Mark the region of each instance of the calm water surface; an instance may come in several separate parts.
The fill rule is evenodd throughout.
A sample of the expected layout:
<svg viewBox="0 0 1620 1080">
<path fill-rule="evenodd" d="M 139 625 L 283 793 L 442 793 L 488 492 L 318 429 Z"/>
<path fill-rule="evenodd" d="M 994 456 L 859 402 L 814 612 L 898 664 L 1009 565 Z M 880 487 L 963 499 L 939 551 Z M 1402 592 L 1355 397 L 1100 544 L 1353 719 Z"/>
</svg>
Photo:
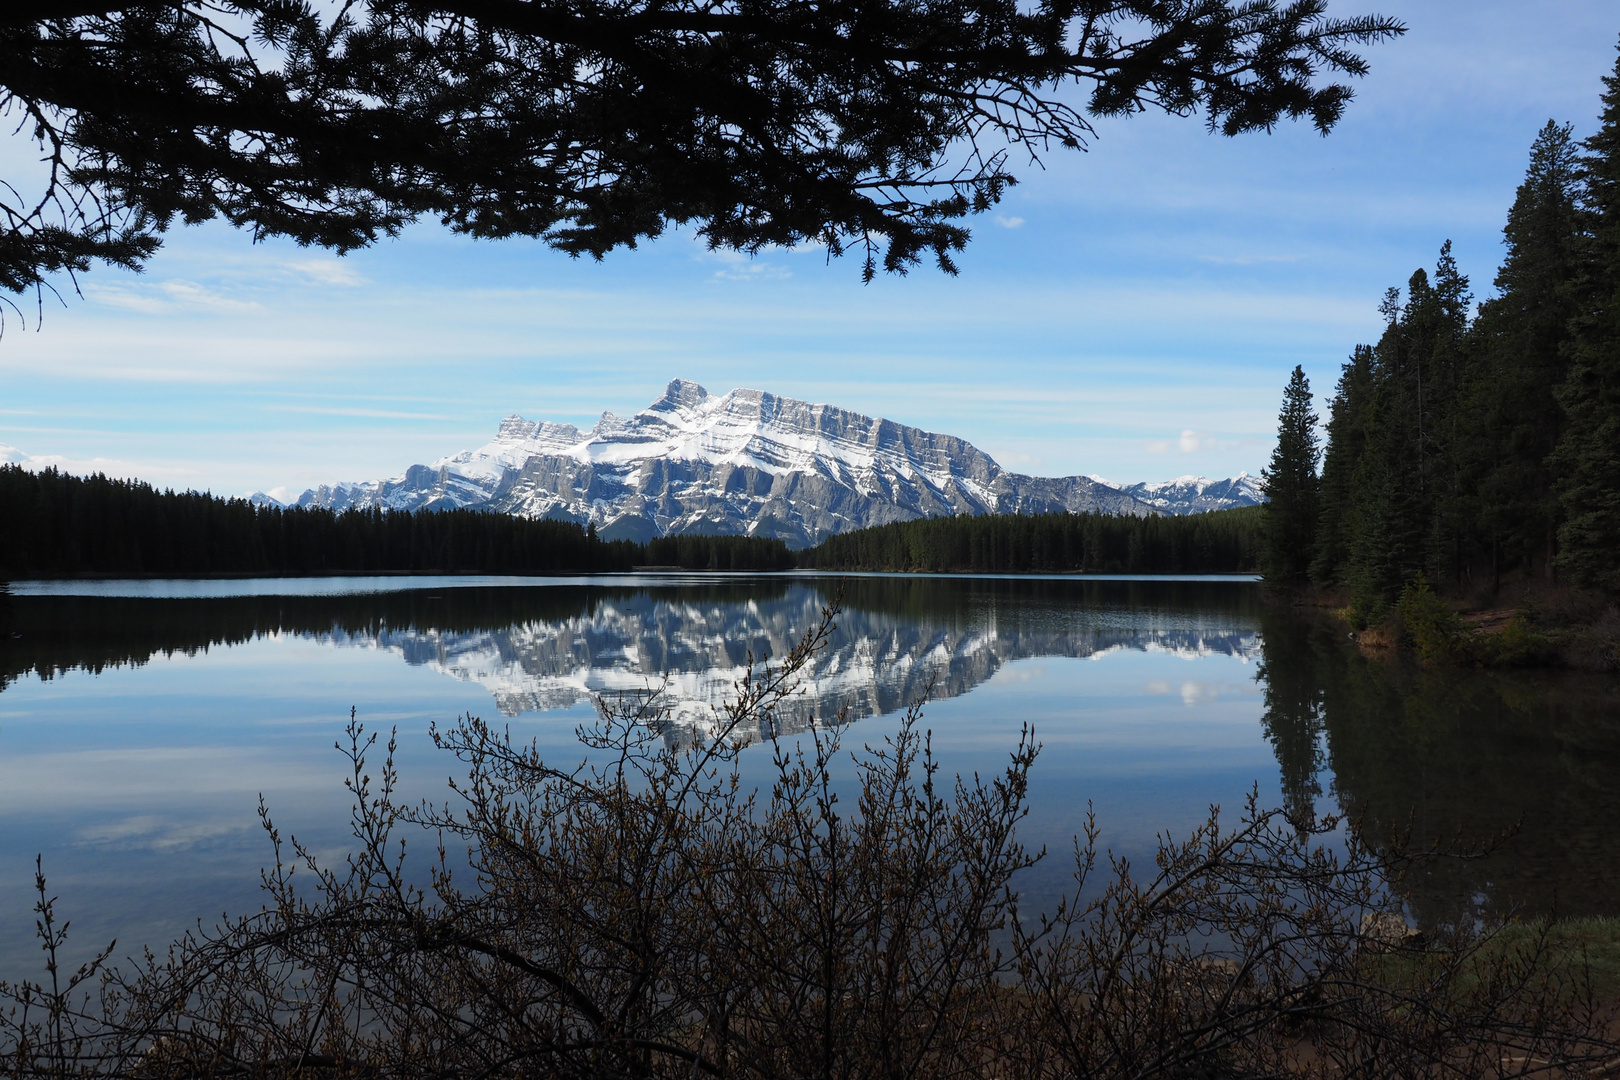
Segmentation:
<svg viewBox="0 0 1620 1080">
<path fill-rule="evenodd" d="M 466 713 L 503 720 L 555 760 L 583 756 L 573 730 L 594 716 L 595 697 L 668 685 L 672 740 L 706 726 L 753 654 L 781 655 L 840 587 L 836 578 L 692 576 L 606 579 L 324 579 L 309 581 L 23 583 L 13 587 L 10 640 L 0 641 L 0 977 L 36 965 L 29 888 L 37 853 L 84 948 L 117 935 L 122 953 L 165 941 L 199 920 L 258 907 L 257 872 L 269 852 L 255 813 L 261 796 L 282 829 L 334 857 L 348 840 L 342 760 L 333 748 L 352 705 L 372 728 L 399 730 L 401 778 L 409 796 L 440 797 L 456 763 L 430 747 L 427 726 Z M 1234 811 L 1254 786 L 1268 805 L 1351 813 L 1376 837 L 1409 828 L 1418 840 L 1512 836 L 1490 859 L 1442 863 L 1407 887 L 1415 914 L 1432 920 L 1469 905 L 1620 914 L 1620 697 L 1614 679 L 1557 673 L 1432 672 L 1361 658 L 1334 625 L 1266 605 L 1249 581 L 863 577 L 847 579 L 835 642 L 817 661 L 791 726 L 823 722 L 847 708 L 846 745 L 876 741 L 892 729 L 894 713 L 932 684 L 926 720 L 947 771 L 997 770 L 1027 722 L 1045 746 L 1034 773 L 1027 840 L 1056 854 L 1027 884 L 1034 893 L 1060 886 L 1070 843 L 1091 803 L 1112 849 L 1142 859 L 1159 831 L 1185 832 L 1216 803 Z M 765 781 L 765 753 L 744 753 L 748 778 Z"/>
</svg>

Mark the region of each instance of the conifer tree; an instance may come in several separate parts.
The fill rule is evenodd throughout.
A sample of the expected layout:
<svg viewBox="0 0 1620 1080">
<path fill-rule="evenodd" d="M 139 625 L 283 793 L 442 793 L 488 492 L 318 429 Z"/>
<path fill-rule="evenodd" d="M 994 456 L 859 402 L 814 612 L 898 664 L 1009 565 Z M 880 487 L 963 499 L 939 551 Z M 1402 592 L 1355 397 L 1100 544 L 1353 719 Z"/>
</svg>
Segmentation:
<svg viewBox="0 0 1620 1080">
<path fill-rule="evenodd" d="M 1317 468 L 1320 456 L 1312 394 L 1302 367 L 1296 366 L 1285 390 L 1279 418 L 1278 443 L 1263 476 L 1267 494 L 1263 572 L 1267 582 L 1275 587 L 1296 588 L 1305 583 L 1313 554 L 1319 513 Z"/>
<path fill-rule="evenodd" d="M 1426 525 L 1423 546 L 1423 562 L 1431 580 L 1461 584 L 1464 561 L 1463 548 L 1465 539 L 1463 466 L 1470 441 L 1461 404 L 1461 389 L 1471 362 L 1469 313 L 1472 302 L 1468 278 L 1460 273 L 1448 239 L 1439 252 L 1428 310 L 1422 313 L 1422 323 L 1410 319 L 1420 338 L 1412 344 L 1421 359 L 1414 369 L 1418 375 L 1420 497 Z"/>
<path fill-rule="evenodd" d="M 1157 108 L 1178 117 L 1200 112 L 1209 129 L 1231 136 L 1307 118 L 1325 135 L 1338 123 L 1368 65 L 1354 49 L 1403 34 L 1400 21 L 1374 15 L 1328 16 L 1326 2 L 1106 0 L 826 0 L 352 0 L 342 4 L 283 0 L 8 0 L 0 6 L 0 105 L 47 166 L 26 171 L 35 191 L 0 183 L 0 295 L 48 286 L 53 274 L 83 272 L 95 261 L 139 269 L 171 226 L 220 218 L 261 238 L 278 236 L 344 251 L 370 244 L 425 216 L 473 238 L 535 237 L 573 255 L 602 256 L 686 225 L 713 247 L 749 252 L 801 241 L 865 256 L 863 274 L 903 270 L 929 256 L 947 273 L 970 236 L 961 219 L 992 207 L 1016 179 L 1000 139 L 1035 154 L 1088 145 L 1097 119 Z"/>
<path fill-rule="evenodd" d="M 1425 477 L 1421 451 L 1423 432 L 1421 424 L 1423 381 L 1421 347 L 1411 330 L 1427 308 L 1431 288 L 1426 271 L 1420 268 L 1407 281 L 1407 301 L 1375 345 L 1372 392 L 1365 417 L 1365 446 L 1353 484 L 1357 526 L 1350 543 L 1348 577 L 1357 610 L 1374 621 L 1408 575 L 1420 568 L 1424 523 L 1420 497 Z"/>
<path fill-rule="evenodd" d="M 1503 230 L 1507 253 L 1495 281 L 1500 295 L 1482 305 L 1476 329 L 1477 361 L 1468 372 L 1463 393 L 1469 442 L 1465 461 L 1467 520 L 1480 546 L 1487 550 L 1494 589 L 1505 564 L 1550 571 L 1558 512 L 1550 461 L 1565 419 L 1555 393 L 1568 374 L 1569 327 L 1576 313 L 1574 283 L 1579 232 L 1577 161 L 1571 126 L 1548 120 L 1532 146 L 1529 166 Z"/>
<path fill-rule="evenodd" d="M 1556 565 L 1572 584 L 1620 592 L 1620 68 L 1604 81 L 1602 128 L 1577 148 L 1569 125 L 1549 122 L 1538 134 L 1504 231 L 1507 254 L 1495 281 L 1499 292 L 1470 324 L 1470 287 L 1445 244 L 1432 276 L 1421 269 L 1410 278 L 1404 305 L 1394 288 L 1384 298 L 1385 331 L 1373 348 L 1359 347 L 1343 372 L 1331 409 L 1322 478 L 1320 519 L 1311 579 L 1325 587 L 1346 587 L 1358 621 L 1373 622 L 1419 572 L 1450 591 L 1480 584 L 1485 569 L 1494 588 L 1505 569 L 1548 576 Z"/>
<path fill-rule="evenodd" d="M 1576 319 L 1570 373 L 1558 393 L 1568 421 L 1553 464 L 1562 475 L 1558 494 L 1565 520 L 1558 533 L 1558 565 L 1574 584 L 1620 592 L 1620 60 L 1614 73 L 1606 77 L 1601 129 L 1584 143 L 1580 164 L 1586 232 L 1578 291 L 1582 312 Z"/>
<path fill-rule="evenodd" d="M 1443 580 L 1454 578 L 1462 564 L 1464 541 L 1460 511 L 1467 432 L 1459 395 L 1469 361 L 1468 336 L 1469 282 L 1458 270 L 1449 241 L 1441 249 L 1433 280 L 1421 267 L 1410 278 L 1404 306 L 1398 289 L 1389 289 L 1380 308 L 1387 326 L 1375 347 L 1360 346 L 1344 368 L 1332 408 L 1317 537 L 1308 573 L 1320 585 L 1349 587 L 1358 619 L 1375 621 L 1405 583 L 1424 570 Z"/>
<path fill-rule="evenodd" d="M 1406 305 L 1391 313 L 1385 331 L 1373 349 L 1371 392 L 1362 418 L 1363 446 L 1351 484 L 1353 529 L 1348 539 L 1346 582 L 1350 587 L 1358 621 L 1376 622 L 1406 579 L 1422 569 L 1424 540 L 1429 530 L 1425 496 L 1428 477 L 1425 449 L 1425 362 L 1434 307 L 1434 289 L 1425 270 L 1420 268 L 1409 278 Z"/>
<path fill-rule="evenodd" d="M 1373 349 L 1359 344 L 1342 368 L 1340 379 L 1330 405 L 1327 446 L 1324 455 L 1319 488 L 1320 516 L 1310 577 L 1321 588 L 1342 584 L 1351 542 L 1357 528 L 1353 485 L 1366 444 L 1366 412 L 1372 392 Z M 1398 307 L 1391 307 L 1389 317 L 1393 318 Z"/>
</svg>

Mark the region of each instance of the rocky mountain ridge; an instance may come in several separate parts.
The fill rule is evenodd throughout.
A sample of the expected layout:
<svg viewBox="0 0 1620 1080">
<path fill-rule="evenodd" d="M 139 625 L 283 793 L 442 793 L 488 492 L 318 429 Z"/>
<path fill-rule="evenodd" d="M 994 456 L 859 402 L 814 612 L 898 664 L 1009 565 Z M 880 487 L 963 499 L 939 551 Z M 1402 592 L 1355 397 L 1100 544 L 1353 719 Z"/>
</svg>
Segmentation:
<svg viewBox="0 0 1620 1080">
<path fill-rule="evenodd" d="M 603 537 L 637 539 L 691 532 L 779 537 L 794 547 L 808 546 L 833 533 L 923 517 L 963 514 L 1101 511 L 1137 515 L 1195 512 L 1260 502 L 1258 485 L 1246 475 L 1216 482 L 1197 477 L 1121 488 L 1088 476 L 1051 478 L 1012 473 L 967 441 L 828 406 L 743 388 L 716 396 L 694 382 L 676 379 L 661 398 L 628 420 L 606 412 L 592 429 L 507 416 L 492 442 L 379 481 L 340 484 L 307 490 L 295 502 L 301 506 L 418 509 L 471 508 L 594 524 Z"/>
</svg>

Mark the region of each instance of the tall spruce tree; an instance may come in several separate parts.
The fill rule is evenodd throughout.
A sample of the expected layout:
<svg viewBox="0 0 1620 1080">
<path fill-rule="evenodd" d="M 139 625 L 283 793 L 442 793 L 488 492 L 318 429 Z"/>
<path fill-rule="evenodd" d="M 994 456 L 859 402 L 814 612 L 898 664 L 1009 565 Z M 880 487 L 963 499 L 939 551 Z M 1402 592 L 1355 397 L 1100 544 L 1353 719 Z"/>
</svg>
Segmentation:
<svg viewBox="0 0 1620 1080">
<path fill-rule="evenodd" d="M 1462 561 L 1463 539 L 1459 508 L 1464 484 L 1461 448 L 1467 437 L 1459 402 L 1468 360 L 1469 280 L 1458 271 L 1449 241 L 1441 249 L 1433 279 L 1421 268 L 1410 277 L 1404 306 L 1397 289 L 1389 289 L 1380 308 L 1388 322 L 1376 347 L 1360 346 L 1344 368 L 1332 408 L 1323 473 L 1319 529 L 1308 573 L 1320 585 L 1348 587 L 1358 619 L 1376 620 L 1406 582 L 1425 570 L 1443 580 L 1453 580 Z"/>
<path fill-rule="evenodd" d="M 1369 346 L 1359 345 L 1345 364 L 1329 407 L 1328 435 L 1319 484 L 1320 517 L 1310 575 L 1313 582 L 1322 587 L 1341 586 L 1349 558 L 1350 545 L 1357 529 L 1353 483 L 1366 445 L 1367 410 L 1372 393 L 1373 351 Z M 1393 318 L 1399 304 L 1391 306 L 1388 317 Z"/>
<path fill-rule="evenodd" d="M 1458 488 L 1453 456 L 1457 377 L 1470 300 L 1467 278 L 1458 273 L 1448 242 L 1442 247 L 1433 281 L 1422 267 L 1409 278 L 1406 303 L 1394 312 L 1390 294 L 1384 308 L 1390 320 L 1372 354 L 1369 400 L 1360 414 L 1362 446 L 1349 488 L 1351 529 L 1347 537 L 1345 580 L 1359 619 L 1374 621 L 1414 575 L 1427 570 L 1449 580 L 1454 526 L 1446 507 Z"/>
<path fill-rule="evenodd" d="M 1432 580 L 1460 585 L 1464 574 L 1465 492 L 1462 468 L 1470 438 L 1464 427 L 1461 392 L 1472 358 L 1469 315 L 1472 304 L 1468 278 L 1460 273 L 1448 239 L 1439 252 L 1428 309 L 1421 314 L 1421 324 L 1411 319 L 1420 336 L 1413 346 L 1422 352 L 1414 371 L 1421 377 L 1418 387 L 1419 458 L 1422 483 L 1420 493 L 1426 525 L 1423 550 L 1424 567 Z"/>
<path fill-rule="evenodd" d="M 1419 451 L 1422 444 L 1422 341 L 1414 326 L 1430 306 L 1428 273 L 1420 268 L 1408 280 L 1406 305 L 1397 312 L 1374 347 L 1371 392 L 1363 417 L 1364 443 L 1352 483 L 1355 528 L 1350 537 L 1346 577 L 1359 621 L 1375 622 L 1406 579 L 1421 568 L 1425 526 L 1422 495 L 1426 471 Z"/>
<path fill-rule="evenodd" d="M 1297 588 L 1306 582 L 1314 550 L 1319 511 L 1317 469 L 1320 455 L 1312 393 L 1302 367 L 1296 366 L 1286 387 L 1279 416 L 1278 443 L 1263 475 L 1268 499 L 1265 510 L 1265 540 L 1263 570 L 1266 581 L 1274 587 Z"/>
<path fill-rule="evenodd" d="M 1574 584 L 1620 592 L 1620 62 L 1606 79 L 1600 130 L 1584 142 L 1579 173 L 1584 186 L 1582 210 L 1586 225 L 1577 291 L 1582 313 L 1575 319 L 1570 371 L 1557 396 L 1568 417 L 1553 463 L 1562 476 L 1557 492 L 1565 520 L 1558 533 L 1558 565 Z"/>
<path fill-rule="evenodd" d="M 1460 463 L 1465 474 L 1463 519 L 1488 562 L 1494 591 L 1506 566 L 1550 574 L 1559 512 L 1550 460 L 1563 428 L 1564 415 L 1555 394 L 1568 375 L 1570 323 L 1577 311 L 1574 287 L 1579 236 L 1577 159 L 1571 126 L 1548 121 L 1532 145 L 1529 166 L 1503 230 L 1507 253 L 1495 281 L 1500 295 L 1482 305 L 1475 329 L 1476 361 L 1467 373 L 1462 396 L 1468 439 Z"/>
</svg>

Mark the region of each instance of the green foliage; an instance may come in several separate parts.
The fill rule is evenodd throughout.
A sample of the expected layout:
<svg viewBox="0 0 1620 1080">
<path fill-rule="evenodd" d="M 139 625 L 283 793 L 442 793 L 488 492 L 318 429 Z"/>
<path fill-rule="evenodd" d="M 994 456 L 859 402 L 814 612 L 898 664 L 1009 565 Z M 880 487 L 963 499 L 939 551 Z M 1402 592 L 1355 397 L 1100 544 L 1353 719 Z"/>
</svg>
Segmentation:
<svg viewBox="0 0 1620 1080">
<path fill-rule="evenodd" d="M 1556 570 L 1577 586 L 1620 592 L 1620 72 L 1607 82 L 1602 129 L 1578 148 L 1568 125 L 1549 121 L 1538 134 L 1504 231 L 1507 254 L 1495 281 L 1498 291 L 1470 322 L 1468 282 L 1444 245 L 1432 277 L 1420 268 L 1408 282 L 1405 301 L 1391 288 L 1382 307 L 1388 325 L 1375 346 L 1358 346 L 1341 374 L 1328 425 L 1317 539 L 1309 576 L 1319 585 L 1346 589 L 1357 622 L 1372 625 L 1421 573 L 1444 593 L 1495 594 L 1505 575 L 1550 579 Z M 1521 641 L 1510 654 L 1524 656 L 1535 644 Z"/>
<path fill-rule="evenodd" d="M 1564 413 L 1555 394 L 1567 371 L 1568 327 L 1577 310 L 1574 291 L 1579 233 L 1577 168 L 1570 126 L 1547 122 L 1532 147 L 1530 165 L 1510 212 L 1504 235 L 1508 251 L 1495 281 L 1501 295 L 1481 305 L 1473 331 L 1477 353 L 1465 384 L 1463 405 L 1468 435 L 1457 450 L 1465 482 L 1463 520 L 1482 548 L 1489 546 L 1493 586 L 1503 564 L 1545 574 L 1550 564 L 1558 518 L 1554 470 L 1548 462 L 1564 427 Z"/>
<path fill-rule="evenodd" d="M 1408 642 L 1415 647 L 1424 665 L 1453 664 L 1469 654 L 1470 632 L 1455 611 L 1436 595 L 1425 578 L 1421 574 L 1403 589 L 1396 606 L 1396 611 Z"/>
<path fill-rule="evenodd" d="M 1368 619 L 1397 596 L 1404 583 L 1433 564 L 1448 569 L 1452 561 L 1446 521 L 1460 483 L 1450 451 L 1457 426 L 1458 383 L 1469 298 L 1467 278 L 1459 274 L 1448 242 L 1442 247 L 1433 280 L 1421 268 L 1410 277 L 1405 305 L 1391 288 L 1382 309 L 1389 323 L 1377 346 L 1358 348 L 1343 369 L 1329 425 L 1329 441 L 1324 468 L 1323 506 L 1312 573 L 1320 584 L 1347 586 L 1356 609 Z"/>
<path fill-rule="evenodd" d="M 1482 635 L 1475 640 L 1474 645 L 1478 655 L 1487 664 L 1498 667 L 1539 666 L 1554 662 L 1556 655 L 1551 641 L 1534 629 L 1529 619 L 1522 615 L 1514 615 L 1496 635 Z"/>
<path fill-rule="evenodd" d="M 677 566 L 685 569 L 731 571 L 774 571 L 794 568 L 795 560 L 784 541 L 743 536 L 725 536 L 687 534 L 652 539 L 641 545 L 641 556 L 638 562 L 644 565 Z"/>
<path fill-rule="evenodd" d="M 1254 507 L 1183 516 L 1136 517 L 1101 513 L 938 517 L 857 530 L 827 538 L 820 545 L 799 553 L 799 566 L 827 570 L 913 572 L 1059 573 L 1067 572 L 1184 573 L 1252 572 L 1258 568 L 1261 543 L 1261 508 Z"/>
<path fill-rule="evenodd" d="M 1263 508 L 1264 535 L 1263 574 L 1269 585 L 1295 588 L 1305 582 L 1314 551 L 1319 515 L 1319 481 L 1317 470 L 1320 453 L 1316 431 L 1317 421 L 1308 380 L 1301 366 L 1296 366 L 1286 389 L 1279 418 L 1278 443 L 1267 469 L 1263 473 L 1268 501 Z"/>
<path fill-rule="evenodd" d="M 1483 665 L 1493 667 L 1539 666 L 1556 663 L 1560 659 L 1552 641 L 1535 629 L 1530 619 L 1522 613 L 1514 616 L 1496 633 L 1484 633 L 1466 624 L 1455 610 L 1437 595 L 1424 576 L 1420 575 L 1404 588 L 1394 609 L 1403 643 L 1414 647 L 1423 666 Z"/>
<path fill-rule="evenodd" d="M 1558 563 L 1573 583 L 1620 593 L 1620 431 L 1620 65 L 1606 81 L 1601 129 L 1583 144 L 1586 151 L 1580 162 L 1586 228 L 1581 239 L 1583 256 L 1577 290 L 1582 309 L 1572 322 L 1573 338 L 1568 350 L 1573 359 L 1558 397 L 1569 419 L 1554 458 L 1561 474 L 1557 492 L 1564 519 L 1558 530 Z"/>
<path fill-rule="evenodd" d="M 1310 576 L 1318 585 L 1336 585 L 1347 562 L 1352 538 L 1359 532 L 1353 482 L 1365 449 L 1368 424 L 1364 415 L 1372 392 L 1373 351 L 1369 346 L 1358 346 L 1342 370 L 1330 410 L 1319 491 L 1320 518 Z"/>
<path fill-rule="evenodd" d="M 1593 994 L 1601 1000 L 1620 1001 L 1620 918 L 1587 917 L 1550 922 L 1541 920 L 1508 924 L 1498 933 L 1479 959 L 1486 964 L 1496 955 L 1545 945 L 1549 963 L 1565 975 L 1564 984 L 1571 993 L 1579 993 L 1581 982 L 1589 977 Z"/>
<path fill-rule="evenodd" d="M 49 469 L 36 473 L 12 465 L 0 467 L 0 573 L 16 576 L 71 574 L 284 574 L 468 572 L 541 574 L 622 571 L 653 563 L 696 569 L 778 570 L 792 567 L 792 555 L 781 541 L 739 537 L 680 537 L 642 545 L 627 541 L 603 541 L 576 523 L 467 510 L 401 512 L 376 509 L 342 511 L 266 506 L 194 492 L 157 491 L 148 484 L 100 476 L 74 477 Z"/>
<path fill-rule="evenodd" d="M 1350 606 L 1345 610 L 1348 620 L 1353 630 L 1359 632 L 1382 624 L 1388 612 L 1389 604 L 1381 593 L 1369 587 L 1364 583 L 1360 583 L 1352 594 Z"/>
<path fill-rule="evenodd" d="M 1600 1001 L 1620 1000 L 1620 920 L 1607 918 L 1585 918 L 1555 921 L 1548 919 L 1505 922 L 1496 928 L 1482 947 L 1452 974 L 1461 984 L 1475 989 L 1491 978 L 1499 978 L 1504 967 L 1517 969 L 1525 956 L 1537 956 L 1537 977 L 1541 979 L 1550 999 L 1567 1002 L 1580 1000 L 1589 990 Z M 1368 971 L 1387 985 L 1418 989 L 1445 973 L 1445 954 L 1426 949 L 1396 949 L 1367 957 Z"/>
</svg>

